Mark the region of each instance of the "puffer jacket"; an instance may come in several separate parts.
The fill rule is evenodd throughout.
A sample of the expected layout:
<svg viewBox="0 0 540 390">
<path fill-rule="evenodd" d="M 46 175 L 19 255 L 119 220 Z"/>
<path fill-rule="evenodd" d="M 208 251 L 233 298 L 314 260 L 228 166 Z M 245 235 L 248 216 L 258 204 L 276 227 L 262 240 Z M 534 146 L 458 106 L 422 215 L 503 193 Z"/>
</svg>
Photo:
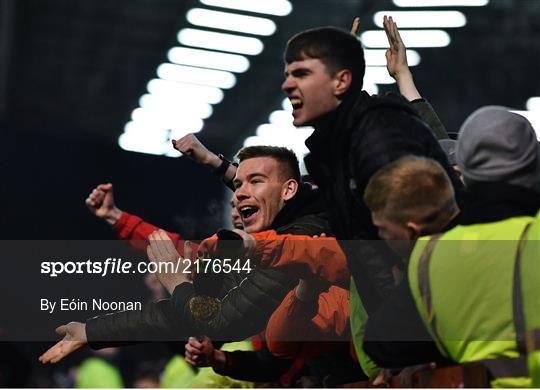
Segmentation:
<svg viewBox="0 0 540 390">
<path fill-rule="evenodd" d="M 270 316 L 293 287 L 298 283 L 298 279 L 281 270 L 267 269 L 255 267 L 253 271 L 241 278 L 234 274 L 228 274 L 223 285 L 228 287 L 216 297 L 198 294 L 192 283 L 182 283 L 175 288 L 171 298 L 147 304 L 142 311 L 127 311 L 98 316 L 87 320 L 86 325 L 87 338 L 91 347 L 96 349 L 135 342 L 173 340 L 183 340 L 195 334 L 204 334 L 216 341 L 226 341 L 242 340 L 263 330 Z M 307 185 L 302 185 L 295 197 L 288 201 L 275 219 L 271 228 L 283 234 L 319 235 L 323 233 L 329 234 L 330 228 L 324 211 L 326 207 L 318 191 L 312 189 Z"/>
<path fill-rule="evenodd" d="M 332 229 L 346 254 L 350 272 L 356 283 L 363 303 L 368 313 L 374 312 L 393 289 L 394 283 L 391 271 L 391 263 L 399 263 L 397 257 L 386 245 L 375 242 L 378 238 L 376 229 L 371 220 L 371 215 L 363 200 L 363 194 L 369 180 L 374 173 L 387 164 L 406 155 L 422 156 L 432 158 L 441 164 L 453 182 L 459 200 L 461 184 L 433 134 L 414 108 L 401 96 L 390 94 L 383 96 L 369 96 L 365 91 L 350 91 L 339 107 L 323 117 L 306 143 L 311 153 L 305 159 L 306 167 L 315 182 L 325 194 L 329 209 L 329 217 Z"/>
</svg>

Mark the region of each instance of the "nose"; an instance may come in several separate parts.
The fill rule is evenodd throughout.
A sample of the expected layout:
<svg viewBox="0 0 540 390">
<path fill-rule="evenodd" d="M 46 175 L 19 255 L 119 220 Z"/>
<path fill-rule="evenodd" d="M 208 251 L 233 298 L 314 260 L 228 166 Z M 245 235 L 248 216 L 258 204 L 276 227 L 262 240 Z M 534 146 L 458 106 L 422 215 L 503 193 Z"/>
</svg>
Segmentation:
<svg viewBox="0 0 540 390">
<path fill-rule="evenodd" d="M 246 185 L 242 184 L 242 185 L 236 188 L 234 193 L 236 198 L 237 198 L 239 204 L 242 200 L 249 198 L 250 195 L 249 194 L 246 187 L 248 187 Z"/>
<path fill-rule="evenodd" d="M 286 77 L 281 87 L 283 91 L 289 94 L 296 88 L 296 83 L 290 78 L 292 77 Z"/>
</svg>

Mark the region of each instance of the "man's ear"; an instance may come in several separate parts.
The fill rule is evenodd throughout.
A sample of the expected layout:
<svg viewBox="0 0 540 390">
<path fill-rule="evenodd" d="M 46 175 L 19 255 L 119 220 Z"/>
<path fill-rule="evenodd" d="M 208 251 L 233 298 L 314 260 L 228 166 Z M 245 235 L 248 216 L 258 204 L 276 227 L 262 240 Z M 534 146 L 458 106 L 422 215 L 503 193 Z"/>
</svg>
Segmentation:
<svg viewBox="0 0 540 390">
<path fill-rule="evenodd" d="M 297 181 L 293 179 L 289 179 L 283 184 L 282 191 L 282 197 L 284 201 L 290 200 L 293 196 L 294 197 L 298 190 L 298 183 Z"/>
<path fill-rule="evenodd" d="M 409 234 L 409 239 L 412 240 L 416 239 L 422 236 L 423 235 L 423 230 L 424 230 L 421 225 L 414 222 L 407 222 L 406 224 L 407 230 Z"/>
<path fill-rule="evenodd" d="M 352 83 L 352 74 L 350 70 L 346 69 L 342 69 L 335 74 L 334 79 L 334 96 L 340 96 L 344 94 L 344 93 L 348 91 Z"/>
</svg>

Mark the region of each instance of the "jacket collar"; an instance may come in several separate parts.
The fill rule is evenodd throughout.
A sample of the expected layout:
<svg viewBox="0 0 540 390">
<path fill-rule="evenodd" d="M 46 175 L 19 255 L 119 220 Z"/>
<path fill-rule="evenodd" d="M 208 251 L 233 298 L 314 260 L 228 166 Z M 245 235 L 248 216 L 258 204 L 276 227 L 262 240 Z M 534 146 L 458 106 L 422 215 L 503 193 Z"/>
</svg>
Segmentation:
<svg viewBox="0 0 540 390">
<path fill-rule="evenodd" d="M 468 225 L 480 223 L 487 223 L 494 222 L 518 216 L 535 216 L 540 207 L 540 194 L 530 189 L 523 187 L 504 183 L 490 182 L 475 182 L 467 187 L 463 197 L 462 208 L 461 213 L 458 219 L 461 225 Z"/>
<path fill-rule="evenodd" d="M 284 207 L 279 212 L 274 219 L 270 229 L 275 229 L 289 224 L 295 220 L 306 215 L 320 213 L 326 210 L 326 203 L 324 202 L 324 198 L 318 189 L 312 189 L 310 185 L 306 183 L 301 183 L 295 196 L 286 202 Z"/>
</svg>

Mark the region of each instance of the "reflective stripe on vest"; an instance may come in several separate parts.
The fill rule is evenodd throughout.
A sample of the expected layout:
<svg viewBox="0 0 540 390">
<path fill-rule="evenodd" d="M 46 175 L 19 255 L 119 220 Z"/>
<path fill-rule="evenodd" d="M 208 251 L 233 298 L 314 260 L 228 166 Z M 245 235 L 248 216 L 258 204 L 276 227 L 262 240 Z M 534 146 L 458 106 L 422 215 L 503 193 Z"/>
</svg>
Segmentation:
<svg viewBox="0 0 540 390">
<path fill-rule="evenodd" d="M 418 267 L 418 274 L 419 289 L 423 304 L 427 314 L 427 323 L 431 330 L 434 337 L 446 356 L 451 357 L 436 326 L 436 317 L 432 302 L 432 298 L 431 287 L 429 277 L 429 268 L 433 252 L 438 241 L 442 234 L 438 234 L 431 237 L 423 251 L 419 260 Z M 515 259 L 514 267 L 513 290 L 513 316 L 516 335 L 516 343 L 517 349 L 520 354 L 525 354 L 527 349 L 525 341 L 526 337 L 520 274 L 521 258 L 526 236 L 531 224 L 530 222 L 525 227 L 520 237 Z M 481 360 L 486 366 L 494 378 L 517 377 L 528 376 L 528 370 L 525 356 L 521 356 L 517 358 L 507 358 L 503 357 L 499 358 Z M 540 346 L 540 331 L 533 333 L 528 337 L 534 337 L 534 344 Z"/>
</svg>

